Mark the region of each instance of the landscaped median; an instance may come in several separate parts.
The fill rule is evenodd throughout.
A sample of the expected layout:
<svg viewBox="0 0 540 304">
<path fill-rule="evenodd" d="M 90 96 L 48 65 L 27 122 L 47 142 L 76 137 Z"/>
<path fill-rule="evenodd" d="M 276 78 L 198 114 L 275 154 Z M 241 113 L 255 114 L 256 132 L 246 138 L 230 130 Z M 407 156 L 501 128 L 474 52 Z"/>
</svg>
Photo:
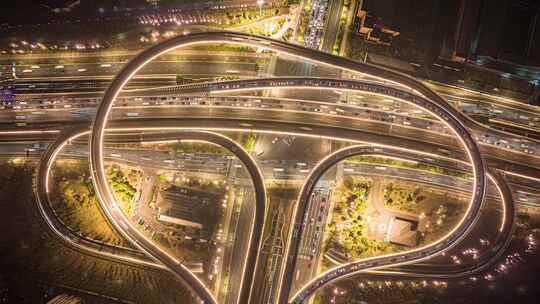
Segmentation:
<svg viewBox="0 0 540 304">
<path fill-rule="evenodd" d="M 456 224 L 470 197 L 468 193 L 443 186 L 432 185 L 421 180 L 415 181 L 385 175 L 386 170 L 376 170 L 365 174 L 351 170 L 344 170 L 342 179 L 338 181 L 333 190 L 330 218 L 326 229 L 324 246 L 325 258 L 322 263 L 324 267 L 358 259 L 392 253 L 430 243 L 439 238 Z M 405 170 L 413 169 L 439 177 L 444 175 L 448 178 L 463 181 L 469 174 L 461 171 L 410 161 L 374 156 L 355 156 L 347 159 L 347 163 L 363 163 L 388 167 L 401 167 Z"/>
<path fill-rule="evenodd" d="M 84 160 L 67 159 L 58 161 L 53 169 L 53 190 L 51 194 L 51 202 L 56 213 L 64 224 L 77 234 L 95 240 L 101 241 L 112 245 L 129 246 L 111 227 L 103 215 L 96 197 L 88 169 L 88 162 Z M 137 170 L 128 169 L 113 165 L 107 169 L 107 176 L 112 186 L 113 191 L 119 202 L 122 209 L 127 215 L 131 214 L 133 197 L 136 189 L 133 185 L 140 176 Z"/>
<path fill-rule="evenodd" d="M 368 197 L 372 188 L 372 183 L 369 179 L 348 177 L 336 186 L 332 199 L 334 207 L 331 221 L 328 225 L 328 234 L 325 249 L 331 255 L 336 255 L 345 260 L 356 260 L 364 257 L 380 255 L 397 251 L 400 247 L 384 241 L 374 239 L 368 237 L 368 226 L 370 219 L 368 207 Z"/>
<path fill-rule="evenodd" d="M 467 178 L 472 177 L 472 174 L 468 172 L 459 171 L 432 165 L 414 161 L 403 160 L 394 158 L 387 157 L 369 156 L 355 156 L 348 159 L 347 158 L 347 162 L 360 163 L 373 164 L 377 164 L 394 167 L 414 169 L 420 170 L 427 171 L 434 173 L 446 175 L 454 177 Z"/>
</svg>

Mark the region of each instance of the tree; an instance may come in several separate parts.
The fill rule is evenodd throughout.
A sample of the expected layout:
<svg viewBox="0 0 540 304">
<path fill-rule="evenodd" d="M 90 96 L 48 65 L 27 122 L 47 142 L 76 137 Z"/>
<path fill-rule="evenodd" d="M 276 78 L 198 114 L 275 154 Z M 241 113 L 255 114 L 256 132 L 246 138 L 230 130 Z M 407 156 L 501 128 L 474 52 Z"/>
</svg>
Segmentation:
<svg viewBox="0 0 540 304">
<path fill-rule="evenodd" d="M 256 136 L 253 132 L 249 132 L 246 140 L 244 144 L 244 148 L 248 153 L 252 153 L 255 145 L 256 140 Z"/>
</svg>

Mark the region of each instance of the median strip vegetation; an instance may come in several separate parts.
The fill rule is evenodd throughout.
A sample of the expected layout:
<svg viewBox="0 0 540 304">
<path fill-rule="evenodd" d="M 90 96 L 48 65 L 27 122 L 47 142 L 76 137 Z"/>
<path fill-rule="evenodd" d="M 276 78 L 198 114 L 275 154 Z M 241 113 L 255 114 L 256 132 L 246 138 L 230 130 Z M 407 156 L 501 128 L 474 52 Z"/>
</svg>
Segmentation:
<svg viewBox="0 0 540 304">
<path fill-rule="evenodd" d="M 413 161 L 404 161 L 402 160 L 384 157 L 370 156 L 355 156 L 348 159 L 347 158 L 347 162 L 355 163 L 378 164 L 387 166 L 405 168 L 414 169 L 432 172 L 433 173 L 446 175 L 461 178 L 469 178 L 473 176 L 473 175 L 467 172 L 460 171 L 427 164 Z"/>
<path fill-rule="evenodd" d="M 222 147 L 221 146 L 205 142 L 197 142 L 183 141 L 179 141 L 179 142 L 168 145 L 167 146 L 170 152 L 179 153 L 177 154 L 185 153 L 183 154 L 198 153 L 218 154 L 223 155 L 234 155 Z"/>
</svg>

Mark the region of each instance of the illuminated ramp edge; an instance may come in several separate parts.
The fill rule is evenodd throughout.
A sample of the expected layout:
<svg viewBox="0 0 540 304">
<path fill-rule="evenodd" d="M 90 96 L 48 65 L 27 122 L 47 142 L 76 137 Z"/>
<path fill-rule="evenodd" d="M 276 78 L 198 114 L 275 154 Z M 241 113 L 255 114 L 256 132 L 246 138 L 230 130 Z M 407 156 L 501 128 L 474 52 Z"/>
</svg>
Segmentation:
<svg viewBox="0 0 540 304">
<path fill-rule="evenodd" d="M 67 143 L 89 133 L 88 125 L 83 127 L 71 128 L 64 130 L 56 140 L 51 144 L 43 155 L 40 160 L 35 179 L 35 188 L 34 190 L 40 214 L 48 228 L 56 237 L 75 250 L 85 254 L 119 262 L 140 265 L 154 269 L 162 270 L 165 269 L 162 265 L 149 260 L 146 255 L 136 250 L 129 248 L 115 246 L 96 241 L 77 234 L 65 225 L 57 216 L 52 206 L 50 195 L 50 176 L 52 167 L 60 153 Z"/>
<path fill-rule="evenodd" d="M 175 37 L 152 46 L 127 63 L 114 79 L 106 92 L 98 108 L 93 122 L 90 140 L 90 162 L 93 179 L 101 205 L 109 219 L 125 237 L 131 229 L 112 207 L 115 202 L 114 198 L 105 178 L 103 154 L 103 139 L 108 117 L 114 101 L 127 82 L 146 64 L 159 56 L 173 50 L 198 44 L 227 43 L 263 48 L 303 59 L 353 72 L 363 73 L 392 82 L 418 92 L 428 100 L 428 104 L 420 106 L 426 111 L 439 118 L 457 137 L 465 149 L 472 166 L 474 177 L 474 189 L 471 202 L 464 217 L 457 227 L 440 240 L 430 246 L 391 256 L 400 263 L 409 263 L 429 257 L 450 247 L 462 238 L 469 230 L 477 219 L 486 192 L 486 171 L 484 163 L 477 146 L 463 122 L 467 118 L 426 86 L 406 75 L 383 68 L 350 60 L 272 39 L 234 32 L 221 31 L 217 32 L 196 33 Z M 184 280 L 191 283 L 193 291 L 206 303 L 215 303 L 216 301 L 210 292 L 189 270 L 169 256 L 161 253 L 152 243 L 144 243 L 145 251 L 159 261 Z M 288 303 L 291 278 L 290 274 L 295 258 L 289 241 L 285 265 L 280 276 L 279 293 L 279 303 Z M 362 268 L 366 270 L 386 266 L 393 264 L 385 256 L 366 260 Z M 249 303 L 252 288 L 246 288 L 247 284 L 251 287 L 253 282 L 243 282 L 239 303 Z M 330 274 L 334 279 L 341 274 Z M 127 238 L 136 244 L 135 238 Z M 291 229 L 290 238 L 296 229 Z M 249 273 L 255 269 L 246 269 Z M 117 223 L 116 217 L 122 221 Z M 301 293 L 297 298 L 303 298 Z"/>
</svg>

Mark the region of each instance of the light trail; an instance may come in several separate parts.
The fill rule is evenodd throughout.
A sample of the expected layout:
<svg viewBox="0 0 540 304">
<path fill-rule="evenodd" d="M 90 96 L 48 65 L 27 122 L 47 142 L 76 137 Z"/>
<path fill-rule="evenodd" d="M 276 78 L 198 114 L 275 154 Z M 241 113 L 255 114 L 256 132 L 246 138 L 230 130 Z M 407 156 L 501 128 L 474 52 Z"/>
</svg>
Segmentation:
<svg viewBox="0 0 540 304">
<path fill-rule="evenodd" d="M 13 135 L 32 134 L 39 134 L 56 133 L 60 133 L 60 130 L 15 130 L 11 131 L 0 131 L 0 134 L 4 135 Z"/>
</svg>

